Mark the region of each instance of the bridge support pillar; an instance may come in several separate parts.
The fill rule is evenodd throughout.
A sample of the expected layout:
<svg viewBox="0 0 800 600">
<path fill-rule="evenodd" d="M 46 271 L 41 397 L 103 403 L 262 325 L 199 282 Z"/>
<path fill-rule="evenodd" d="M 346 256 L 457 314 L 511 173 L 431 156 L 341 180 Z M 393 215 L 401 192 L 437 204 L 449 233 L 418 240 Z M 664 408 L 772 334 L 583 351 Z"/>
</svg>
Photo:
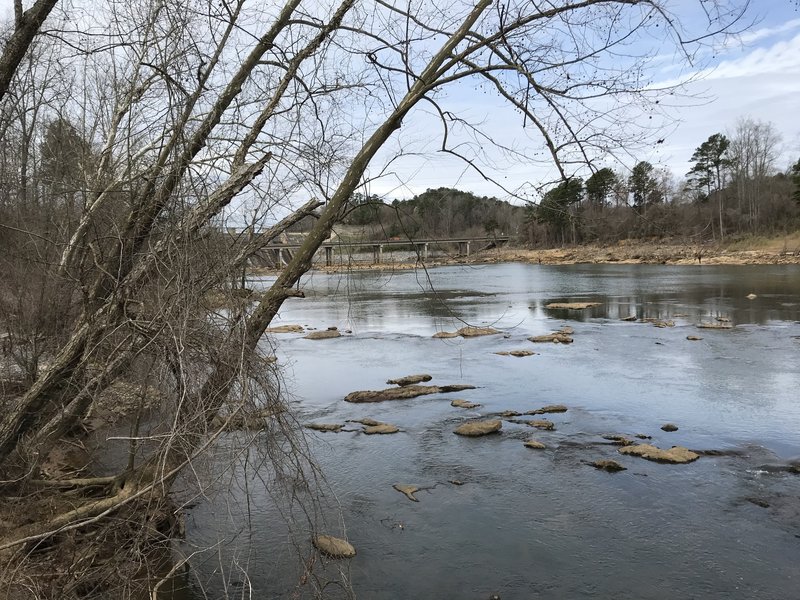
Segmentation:
<svg viewBox="0 0 800 600">
<path fill-rule="evenodd" d="M 333 247 L 331 246 L 325 246 L 325 258 L 326 266 L 330 267 L 331 266 L 333 265 Z"/>
<path fill-rule="evenodd" d="M 422 257 L 425 262 L 428 258 L 428 254 L 429 244 L 424 242 L 423 247 Z"/>
<path fill-rule="evenodd" d="M 382 257 L 383 245 L 375 245 L 372 247 L 373 251 L 373 264 L 380 264 L 382 261 Z"/>
<path fill-rule="evenodd" d="M 277 267 L 280 268 L 286 265 L 286 261 L 284 260 L 283 249 L 279 248 L 277 254 Z"/>
</svg>

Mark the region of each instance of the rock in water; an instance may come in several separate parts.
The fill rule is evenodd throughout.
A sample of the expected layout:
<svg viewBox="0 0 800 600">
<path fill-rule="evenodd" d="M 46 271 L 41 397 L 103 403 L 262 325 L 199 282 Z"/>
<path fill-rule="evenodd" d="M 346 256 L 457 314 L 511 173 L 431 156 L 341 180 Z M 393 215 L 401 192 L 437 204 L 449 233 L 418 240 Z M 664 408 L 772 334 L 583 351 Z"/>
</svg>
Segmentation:
<svg viewBox="0 0 800 600">
<path fill-rule="evenodd" d="M 522 414 L 518 412 L 513 410 L 504 410 L 496 415 L 505 418 L 516 417 L 521 415 Z"/>
<path fill-rule="evenodd" d="M 473 409 L 481 406 L 480 404 L 471 402 L 463 399 L 456 399 L 451 402 L 451 406 L 460 408 L 469 409 Z"/>
<path fill-rule="evenodd" d="M 464 436 L 473 437 L 483 436 L 497 432 L 502 428 L 502 422 L 499 420 L 485 420 L 481 421 L 472 421 L 464 423 L 454 430 L 455 434 Z"/>
<path fill-rule="evenodd" d="M 553 405 L 548 405 L 536 410 L 529 411 L 523 414 L 530 415 L 534 415 L 550 413 L 560 413 L 567 412 L 568 408 L 564 405 L 558 404 Z"/>
<path fill-rule="evenodd" d="M 366 426 L 364 429 L 364 433 L 368 435 L 379 434 L 391 434 L 396 433 L 400 431 L 398 427 L 394 425 L 386 423 L 379 423 L 375 425 Z"/>
<path fill-rule="evenodd" d="M 601 305 L 601 302 L 556 302 L 545 305 L 545 308 L 552 309 L 581 310 Z"/>
<path fill-rule="evenodd" d="M 551 334 L 536 336 L 528 338 L 529 341 L 536 343 L 547 343 L 547 342 L 568 344 L 573 342 L 573 338 L 568 335 L 556 332 Z"/>
<path fill-rule="evenodd" d="M 301 325 L 292 324 L 288 325 L 282 325 L 268 328 L 264 331 L 267 333 L 271 333 L 275 334 L 282 333 L 300 333 L 304 332 L 304 328 Z"/>
<path fill-rule="evenodd" d="M 332 558 L 351 558 L 356 555 L 356 550 L 350 543 L 343 539 L 325 535 L 317 535 L 312 538 L 313 545 L 322 553 Z"/>
<path fill-rule="evenodd" d="M 757 298 L 757 295 L 753 293 L 751 293 L 746 296 L 747 299 L 752 300 Z"/>
<path fill-rule="evenodd" d="M 728 330 L 733 329 L 732 323 L 720 322 L 715 323 L 709 322 L 702 322 L 695 325 L 699 328 L 704 329 L 713 329 Z"/>
<path fill-rule="evenodd" d="M 538 440 L 531 439 L 524 442 L 524 446 L 528 448 L 535 449 L 546 449 L 546 445 Z"/>
<path fill-rule="evenodd" d="M 345 397 L 345 401 L 355 403 L 378 402 L 382 401 L 408 399 L 424 395 L 462 391 L 468 389 L 475 389 L 475 386 L 463 384 L 455 384 L 457 385 L 434 386 L 412 385 L 373 391 L 372 390 L 352 392 Z"/>
<path fill-rule="evenodd" d="M 604 439 L 612 441 L 616 445 L 627 446 L 632 445 L 636 442 L 622 435 L 616 434 L 608 434 L 602 436 Z"/>
<path fill-rule="evenodd" d="M 305 426 L 308 428 L 316 431 L 325 432 L 339 432 L 344 425 L 339 424 L 325 423 L 312 423 Z"/>
<path fill-rule="evenodd" d="M 686 338 L 687 340 L 692 341 L 700 341 L 704 338 L 701 337 L 692 335 L 688 335 Z"/>
<path fill-rule="evenodd" d="M 514 350 L 510 351 L 499 351 L 494 353 L 494 354 L 502 356 L 525 357 L 535 355 L 536 353 L 532 351 L 528 350 Z"/>
<path fill-rule="evenodd" d="M 394 484 L 393 487 L 394 489 L 403 494 L 410 500 L 416 502 L 420 501 L 413 495 L 421 489 L 416 485 L 398 484 Z"/>
<path fill-rule="evenodd" d="M 371 418 L 364 418 L 360 419 L 352 419 L 348 422 L 358 423 L 368 427 L 372 426 L 376 426 L 382 424 L 381 422 Z"/>
<path fill-rule="evenodd" d="M 666 432 L 673 432 L 678 431 L 679 428 L 675 424 L 669 423 L 662 425 L 661 429 Z"/>
<path fill-rule="evenodd" d="M 691 462 L 699 458 L 698 454 L 691 451 L 684 447 L 676 446 L 668 450 L 664 450 L 648 444 L 641 444 L 622 447 L 617 451 L 622 454 L 639 456 L 650 461 L 680 464 Z"/>
<path fill-rule="evenodd" d="M 554 424 L 550 421 L 541 419 L 543 420 L 531 420 L 527 422 L 529 426 L 544 430 L 554 430 L 555 428 Z"/>
<path fill-rule="evenodd" d="M 612 460 L 598 460 L 590 463 L 592 467 L 610 472 L 616 472 L 626 470 L 626 468 L 616 461 Z"/>
<path fill-rule="evenodd" d="M 419 374 L 406 376 L 400 378 L 388 380 L 386 383 L 392 385 L 392 384 L 397 385 L 401 387 L 414 384 L 431 381 L 432 376 L 427 374 Z"/>
<path fill-rule="evenodd" d="M 466 338 L 469 337 L 476 337 L 480 336 L 493 335 L 501 333 L 500 331 L 490 327 L 475 327 L 470 326 L 459 329 L 456 333 L 460 336 Z"/>
<path fill-rule="evenodd" d="M 306 335 L 303 339 L 316 340 L 336 338 L 341 337 L 341 333 L 337 330 L 325 330 L 323 331 L 314 331 Z"/>
<path fill-rule="evenodd" d="M 455 332 L 450 332 L 443 331 L 435 333 L 432 337 L 434 338 L 441 339 L 448 339 L 452 338 L 459 337 L 459 334 Z"/>
</svg>

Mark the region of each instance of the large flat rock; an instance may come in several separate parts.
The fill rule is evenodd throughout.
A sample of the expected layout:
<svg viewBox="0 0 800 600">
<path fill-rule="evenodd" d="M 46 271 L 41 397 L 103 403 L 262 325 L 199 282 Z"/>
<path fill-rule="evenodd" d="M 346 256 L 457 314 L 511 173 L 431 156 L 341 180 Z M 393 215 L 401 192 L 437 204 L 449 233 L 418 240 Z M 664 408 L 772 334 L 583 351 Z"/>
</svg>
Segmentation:
<svg viewBox="0 0 800 600">
<path fill-rule="evenodd" d="M 384 401 L 408 399 L 431 394 L 455 392 L 470 389 L 475 389 L 475 386 L 464 384 L 453 384 L 455 385 L 435 386 L 411 385 L 381 390 L 369 390 L 352 392 L 345 397 L 345 401 L 355 403 L 379 402 Z"/>
<path fill-rule="evenodd" d="M 673 447 L 668 450 L 664 450 L 648 444 L 639 444 L 621 447 L 618 451 L 621 454 L 639 456 L 645 459 L 657 462 L 680 464 L 688 463 L 698 459 L 700 455 L 691 451 L 684 447 L 678 446 Z"/>
<path fill-rule="evenodd" d="M 482 420 L 478 421 L 471 421 L 464 423 L 455 429 L 454 433 L 458 435 L 470 437 L 478 437 L 498 432 L 502 427 L 502 422 L 499 420 Z"/>
</svg>

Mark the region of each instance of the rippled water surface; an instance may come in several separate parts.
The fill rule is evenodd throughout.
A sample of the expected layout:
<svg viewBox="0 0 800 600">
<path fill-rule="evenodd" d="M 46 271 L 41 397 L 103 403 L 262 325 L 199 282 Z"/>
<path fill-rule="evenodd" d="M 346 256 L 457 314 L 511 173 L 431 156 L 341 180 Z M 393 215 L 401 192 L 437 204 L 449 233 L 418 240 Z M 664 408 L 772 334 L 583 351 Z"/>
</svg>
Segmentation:
<svg viewBox="0 0 800 600">
<path fill-rule="evenodd" d="M 800 268 L 783 266 L 689 267 L 626 265 L 551 266 L 508 264 L 390 273 L 312 274 L 304 283 L 308 298 L 287 300 L 278 322 L 353 331 L 338 339 L 314 341 L 292 334 L 271 337 L 301 424 L 369 417 L 399 425 L 401 434 L 370 437 L 354 431 L 313 434 L 308 442 L 326 478 L 327 502 L 339 501 L 348 536 L 359 552 L 347 565 L 347 576 L 357 597 L 366 599 L 427 598 L 633 598 L 793 599 L 800 597 L 800 475 L 787 470 L 800 456 Z M 274 489 L 248 466 L 218 485 L 227 491 L 200 501 L 187 515 L 187 549 L 220 539 L 236 541 L 193 560 L 191 598 L 218 597 L 290 598 L 303 571 L 298 571 L 297 553 L 268 493 Z M 478 389 L 379 404 L 349 404 L 342 398 L 352 390 L 384 388 L 387 379 L 414 373 L 430 373 L 435 384 L 469 383 Z M 557 426 L 552 433 L 505 421 L 499 435 L 469 440 L 451 433 L 461 421 L 506 410 L 526 411 L 557 402 L 569 406 L 568 413 L 547 415 Z M 652 435 L 655 446 L 724 451 L 687 465 L 665 465 L 621 455 L 600 436 L 611 433 Z M 494 326 L 505 334 L 471 339 L 432 339 L 434 332 L 460 328 L 465 324 Z M 531 344 L 526 338 L 566 326 L 575 329 L 573 345 Z M 553 311 L 544 307 L 551 301 L 597 301 L 600 306 L 582 311 Z M 585 463 L 601 458 L 619 459 L 629 470 L 615 474 L 598 471 Z M 415 504 L 391 488 L 397 482 L 423 487 Z M 674 328 L 619 320 L 630 315 L 674 320 Z M 696 323 L 731 319 L 733 330 L 698 330 Z M 494 355 L 494 351 L 532 349 L 539 354 L 522 358 Z M 453 397 L 481 403 L 474 411 L 450 407 Z M 532 436 L 548 445 L 546 450 L 529 450 L 521 443 Z M 324 515 L 332 532 L 341 532 L 334 510 Z M 294 539 L 307 556 L 307 536 L 301 529 Z M 668 421 L 679 425 L 679 431 L 665 434 L 659 427 Z M 330 597 L 343 596 L 331 585 Z"/>
</svg>

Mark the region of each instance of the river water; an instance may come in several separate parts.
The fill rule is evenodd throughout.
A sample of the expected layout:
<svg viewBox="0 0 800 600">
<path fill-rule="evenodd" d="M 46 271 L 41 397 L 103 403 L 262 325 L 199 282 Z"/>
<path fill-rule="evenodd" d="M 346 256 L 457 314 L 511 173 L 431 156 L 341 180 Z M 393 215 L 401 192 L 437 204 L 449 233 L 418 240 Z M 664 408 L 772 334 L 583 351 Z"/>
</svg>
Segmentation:
<svg viewBox="0 0 800 600">
<path fill-rule="evenodd" d="M 341 535 L 339 515 L 358 554 L 353 560 L 315 564 L 325 578 L 339 566 L 356 596 L 363 599 L 430 598 L 612 598 L 795 599 L 800 597 L 800 475 L 784 469 L 800 459 L 800 268 L 793 266 L 686 266 L 600 265 L 556 266 L 501 264 L 386 273 L 312 274 L 302 283 L 308 298 L 288 300 L 276 323 L 353 331 L 337 339 L 312 341 L 299 334 L 275 335 L 264 343 L 274 343 L 300 423 L 337 422 L 369 416 L 401 427 L 399 434 L 370 437 L 356 431 L 309 434 L 308 444 L 325 478 L 323 504 L 313 516 L 326 519 L 326 532 Z M 251 466 L 235 468 L 219 488 L 188 511 L 185 552 L 218 543 L 193 559 L 185 597 L 308 597 L 297 556 L 309 556 L 308 527 L 288 528 L 271 497 L 274 486 Z M 468 383 L 476 390 L 375 404 L 349 404 L 342 398 L 353 390 L 386 388 L 386 379 L 427 372 L 435 384 Z M 556 402 L 567 405 L 568 413 L 548 415 L 557 428 L 548 432 L 505 421 L 501 434 L 472 439 L 451 433 L 464 420 L 508 410 L 523 412 Z M 686 465 L 665 465 L 619 454 L 602 434 L 651 434 L 653 444 L 723 452 Z M 433 339 L 434 332 L 460 328 L 465 324 L 497 327 L 504 335 L 465 339 Z M 574 328 L 574 344 L 531 344 L 526 338 L 566 326 Z M 551 301 L 596 301 L 600 306 L 582 311 L 553 311 L 544 307 Z M 615 474 L 598 471 L 586 462 L 613 457 L 629 469 Z M 675 327 L 657 328 L 650 323 L 620 321 L 629 315 L 674 320 Z M 424 488 L 413 503 L 391 487 L 398 482 Z M 699 330 L 695 323 L 731 319 L 732 330 Z M 539 354 L 522 358 L 494 355 L 494 351 L 531 349 Z M 449 406 L 454 397 L 482 404 L 471 411 Z M 546 450 L 529 450 L 522 443 L 531 436 L 547 444 Z M 326 597 L 345 597 L 339 586 L 330 585 Z M 659 428 L 670 421 L 680 429 L 668 434 Z"/>
</svg>

